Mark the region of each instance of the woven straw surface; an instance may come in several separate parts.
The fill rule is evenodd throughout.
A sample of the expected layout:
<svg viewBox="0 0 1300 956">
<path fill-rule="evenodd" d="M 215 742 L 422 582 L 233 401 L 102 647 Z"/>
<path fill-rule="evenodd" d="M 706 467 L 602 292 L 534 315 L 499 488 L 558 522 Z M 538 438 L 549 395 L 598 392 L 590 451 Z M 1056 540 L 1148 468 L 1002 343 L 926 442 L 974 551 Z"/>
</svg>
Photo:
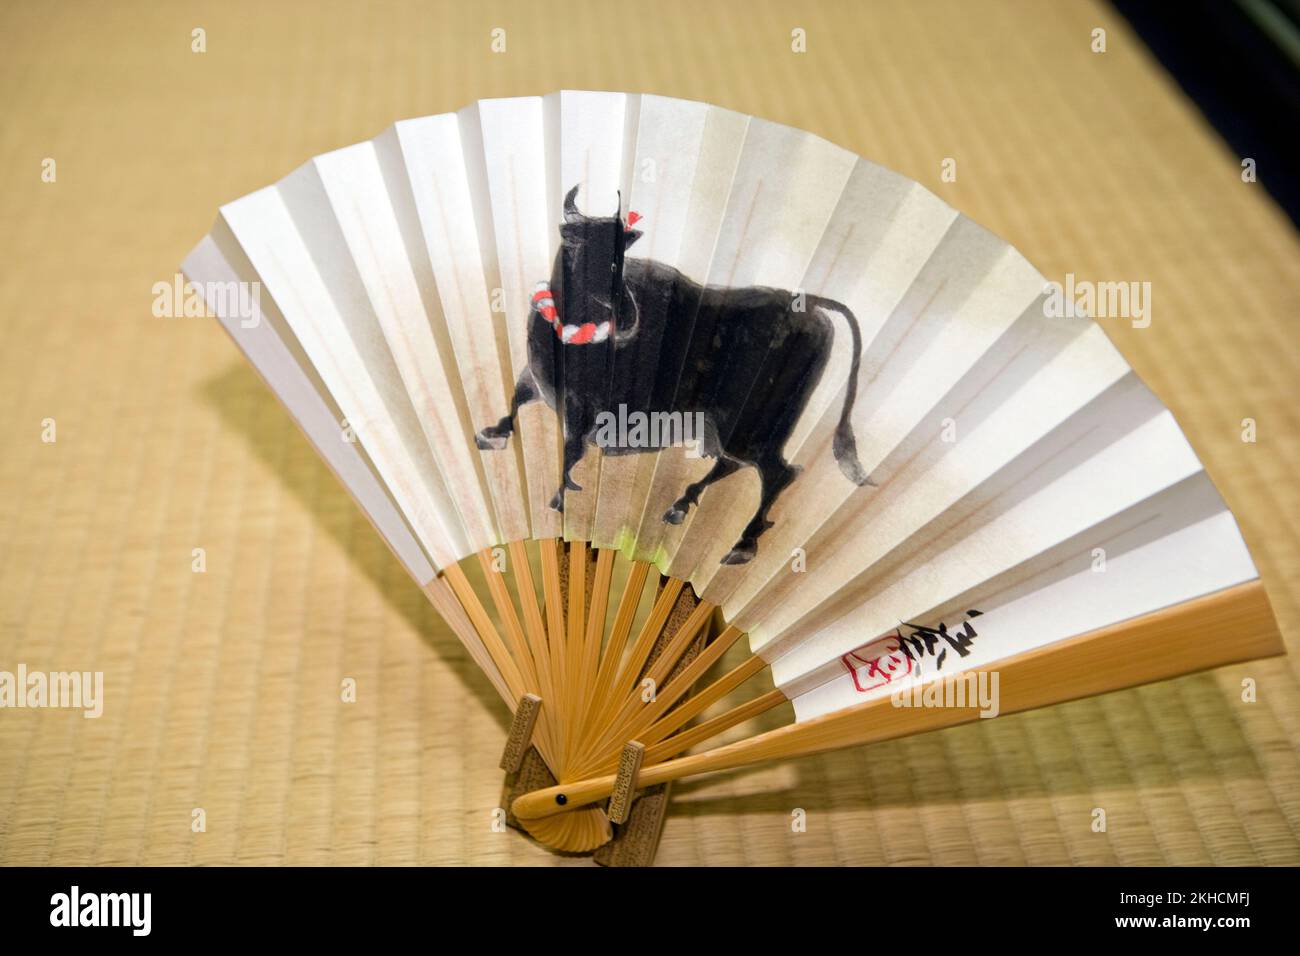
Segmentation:
<svg viewBox="0 0 1300 956">
<path fill-rule="evenodd" d="M 222 202 L 271 182 L 310 156 L 375 134 L 395 118 L 452 110 L 477 98 L 575 88 L 645 90 L 709 101 L 811 130 L 913 177 L 1026 252 L 1047 276 L 1151 281 L 1154 323 L 1143 331 L 1108 322 L 1117 344 L 1178 416 L 1242 523 L 1291 649 L 1290 656 L 894 743 L 679 785 L 658 855 L 661 864 L 726 863 L 1300 863 L 1300 603 L 1300 402 L 1300 259 L 1295 232 L 1113 12 L 1087 2 L 599 3 L 11 3 L 0 9 L 0 102 L 0 331 L 0 669 L 103 670 L 107 703 L 98 721 L 64 710 L 0 710 L 0 861 L 7 863 L 569 863 L 492 824 L 506 717 L 488 687 L 284 413 L 211 320 L 153 318 L 151 284 L 168 279 Z M 958 181 L 940 182 L 942 158 L 958 159 Z M 1092 28 L 1107 29 L 1107 53 L 1090 52 Z M 357 703 L 340 703 L 340 681 L 357 680 Z M 1239 700 L 1243 677 L 1258 681 L 1257 703 Z M 190 52 L 193 28 L 206 29 L 207 53 Z M 506 29 L 506 53 L 490 52 L 492 28 Z M 806 30 L 807 53 L 790 52 L 792 29 Z M 41 182 L 44 158 L 57 160 L 57 182 Z M 1240 440 L 1246 417 L 1257 420 L 1258 442 Z M 791 832 L 793 809 L 807 811 L 806 832 Z M 206 833 L 191 832 L 193 809 L 206 811 Z M 206 573 L 193 573 L 193 548 L 205 548 Z M 1090 828 L 1096 807 L 1107 811 L 1106 833 Z M 54 419 L 57 442 L 41 441 L 43 419 Z"/>
</svg>

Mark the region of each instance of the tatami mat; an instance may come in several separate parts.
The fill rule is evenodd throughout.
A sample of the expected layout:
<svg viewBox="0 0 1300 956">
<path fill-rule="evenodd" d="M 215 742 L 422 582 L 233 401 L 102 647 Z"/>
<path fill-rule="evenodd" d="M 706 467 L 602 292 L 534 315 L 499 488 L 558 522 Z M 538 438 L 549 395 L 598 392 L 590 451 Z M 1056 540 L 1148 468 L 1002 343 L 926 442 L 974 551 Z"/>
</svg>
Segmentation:
<svg viewBox="0 0 1300 956">
<path fill-rule="evenodd" d="M 1106 323 L 1117 344 L 1177 415 L 1242 523 L 1291 649 L 1291 656 L 884 745 L 679 785 L 658 856 L 661 863 L 1221 864 L 1300 863 L 1300 530 L 1300 401 L 1300 246 L 1289 224 L 1110 8 L 1087 2 L 853 2 L 271 3 L 7 3 L 0 10 L 0 263 L 0 669 L 104 670 L 106 703 L 100 720 L 61 710 L 0 710 L 0 863 L 559 863 L 515 832 L 493 832 L 505 716 L 490 689 L 290 421 L 211 320 L 154 318 L 151 285 L 169 279 L 223 202 L 269 183 L 312 155 L 374 135 L 396 118 L 453 110 L 477 98 L 575 88 L 651 91 L 709 101 L 811 130 L 917 179 L 1024 251 L 1046 275 L 1152 282 L 1153 322 L 1146 330 Z M 944 157 L 958 160 L 957 182 L 939 181 Z M 357 703 L 340 703 L 340 682 L 356 679 Z M 490 52 L 492 28 L 506 29 L 506 53 Z M 1107 30 L 1107 52 L 1090 52 L 1093 28 Z M 792 29 L 806 30 L 807 53 L 790 52 Z M 1242 419 L 1257 421 L 1258 442 L 1242 443 Z M 190 52 L 193 29 L 205 29 L 207 53 Z M 1258 701 L 1241 702 L 1244 677 L 1257 681 Z M 56 160 L 57 182 L 42 182 L 43 159 Z M 792 832 L 793 810 L 806 810 L 807 832 Z M 1106 810 L 1107 831 L 1093 832 L 1094 807 Z M 206 812 L 206 833 L 191 832 L 195 808 Z M 194 549 L 204 548 L 206 572 L 193 573 Z"/>
</svg>

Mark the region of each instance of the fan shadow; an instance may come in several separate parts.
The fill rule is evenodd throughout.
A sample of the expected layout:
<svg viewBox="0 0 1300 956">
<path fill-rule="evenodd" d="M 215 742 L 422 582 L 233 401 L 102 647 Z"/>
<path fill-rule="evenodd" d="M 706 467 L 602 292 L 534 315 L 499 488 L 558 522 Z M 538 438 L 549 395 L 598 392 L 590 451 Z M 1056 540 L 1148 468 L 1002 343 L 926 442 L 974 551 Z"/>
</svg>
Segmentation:
<svg viewBox="0 0 1300 956">
<path fill-rule="evenodd" d="M 242 361 L 199 385 L 201 397 L 216 410 L 225 426 L 242 435 L 254 452 L 334 540 L 390 604 L 453 671 L 505 731 L 509 720 L 493 687 L 404 570 L 331 471 L 253 369 Z M 358 535 L 368 536 L 372 546 L 358 547 Z M 283 467 L 286 461 L 293 461 L 293 468 Z"/>
<path fill-rule="evenodd" d="M 1101 805 L 1108 794 L 1202 789 L 1223 780 L 1225 757 L 1231 757 L 1231 779 L 1263 778 L 1263 770 L 1252 754 L 1244 725 L 1214 674 L 1203 673 L 1034 711 L 790 761 L 791 774 L 774 777 L 775 786 L 763 790 L 770 767 L 763 766 L 676 782 L 671 816 L 699 818 L 772 812 L 789 815 L 796 806 L 808 812 L 910 810 L 932 812 L 947 808 L 960 819 L 964 808 L 998 802 L 1009 808 L 1025 799 L 1052 801 L 1052 815 L 1063 808 L 1054 801 L 1069 800 Z M 739 737 L 770 729 L 767 722 L 742 726 Z"/>
</svg>

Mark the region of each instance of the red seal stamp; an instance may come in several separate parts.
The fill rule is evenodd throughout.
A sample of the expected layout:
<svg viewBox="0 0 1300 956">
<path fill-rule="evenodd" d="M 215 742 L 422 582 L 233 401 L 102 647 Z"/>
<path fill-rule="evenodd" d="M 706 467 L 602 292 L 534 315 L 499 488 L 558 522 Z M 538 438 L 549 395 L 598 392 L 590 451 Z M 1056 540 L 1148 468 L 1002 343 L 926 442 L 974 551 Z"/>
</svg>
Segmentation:
<svg viewBox="0 0 1300 956">
<path fill-rule="evenodd" d="M 913 670 L 913 659 L 901 649 L 901 637 L 895 634 L 874 641 L 842 656 L 841 660 L 852 678 L 857 691 L 864 693 L 901 680 L 911 675 Z"/>
</svg>

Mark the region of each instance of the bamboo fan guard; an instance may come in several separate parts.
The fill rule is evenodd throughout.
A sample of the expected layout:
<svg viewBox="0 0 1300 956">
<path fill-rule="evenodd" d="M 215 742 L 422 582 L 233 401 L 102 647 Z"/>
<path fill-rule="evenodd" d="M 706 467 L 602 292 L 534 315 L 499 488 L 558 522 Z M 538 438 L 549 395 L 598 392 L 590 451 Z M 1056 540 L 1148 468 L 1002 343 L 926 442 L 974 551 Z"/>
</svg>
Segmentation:
<svg viewBox="0 0 1300 956">
<path fill-rule="evenodd" d="M 570 92 L 476 103 L 457 113 L 400 122 L 374 140 L 317 157 L 275 185 L 228 204 L 183 269 L 515 714 L 504 757 L 512 819 L 548 847 L 646 863 L 673 779 L 883 740 L 978 719 L 978 707 L 924 695 L 941 687 L 997 687 L 997 712 L 1009 713 L 1282 652 L 1272 613 L 1235 522 L 1167 409 L 1142 385 L 1093 320 L 1052 309 L 1053 289 L 1016 251 L 912 182 L 807 133 L 716 107 L 649 95 Z M 718 736 L 789 702 L 793 722 L 719 746 Z"/>
</svg>

